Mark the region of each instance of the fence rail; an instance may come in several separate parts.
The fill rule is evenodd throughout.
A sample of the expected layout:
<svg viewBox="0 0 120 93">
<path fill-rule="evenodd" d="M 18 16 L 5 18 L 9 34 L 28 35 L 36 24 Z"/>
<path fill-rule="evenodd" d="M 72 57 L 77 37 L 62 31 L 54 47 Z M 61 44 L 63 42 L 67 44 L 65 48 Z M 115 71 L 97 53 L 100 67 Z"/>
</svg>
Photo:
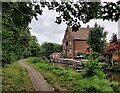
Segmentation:
<svg viewBox="0 0 120 93">
<path fill-rule="evenodd" d="M 65 64 L 71 67 L 74 67 L 75 68 L 79 66 L 79 67 L 83 67 L 81 66 L 83 65 L 81 60 L 77 60 L 65 58 L 60 58 L 56 59 L 51 59 L 51 62 L 55 62 Z"/>
</svg>

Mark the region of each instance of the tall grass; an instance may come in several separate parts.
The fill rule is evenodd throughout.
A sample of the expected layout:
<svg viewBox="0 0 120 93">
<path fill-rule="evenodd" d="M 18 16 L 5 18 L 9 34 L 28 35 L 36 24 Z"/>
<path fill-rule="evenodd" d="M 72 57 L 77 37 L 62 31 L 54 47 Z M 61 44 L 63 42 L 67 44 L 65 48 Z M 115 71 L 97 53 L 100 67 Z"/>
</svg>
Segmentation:
<svg viewBox="0 0 120 93">
<path fill-rule="evenodd" d="M 2 92 L 2 67 L 0 67 L 0 93 Z"/>
<path fill-rule="evenodd" d="M 6 65 L 5 66 L 4 68 L 3 66 L 2 73 L 2 91 L 34 91 L 34 89 L 31 82 L 29 77 L 28 74 L 27 70 L 18 63 L 20 62 L 14 62 L 14 63 Z"/>
<path fill-rule="evenodd" d="M 97 76 L 89 77 L 84 77 L 84 75 L 81 71 L 81 73 L 79 73 L 69 68 L 65 68 L 56 66 L 55 65 L 48 62 L 39 58 L 35 58 L 31 57 L 33 58 L 28 58 L 26 61 L 26 63 L 32 66 L 36 69 L 40 71 L 40 72 L 43 76 L 50 84 L 54 86 L 56 90 L 61 91 L 84 91 L 89 92 L 93 93 L 91 92 L 109 91 L 115 91 L 119 89 L 120 85 L 117 83 L 111 82 L 107 80 L 102 78 L 103 79 L 98 78 Z"/>
</svg>

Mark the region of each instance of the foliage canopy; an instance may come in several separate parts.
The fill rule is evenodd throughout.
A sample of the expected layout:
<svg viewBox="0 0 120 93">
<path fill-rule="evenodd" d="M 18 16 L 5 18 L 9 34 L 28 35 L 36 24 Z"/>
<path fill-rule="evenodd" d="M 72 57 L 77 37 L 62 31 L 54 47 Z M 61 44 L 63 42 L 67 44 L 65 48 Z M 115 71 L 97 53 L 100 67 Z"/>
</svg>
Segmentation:
<svg viewBox="0 0 120 93">
<path fill-rule="evenodd" d="M 48 57 L 53 53 L 61 53 L 61 45 L 54 43 L 48 42 L 44 42 L 41 46 L 41 52 L 42 56 Z"/>
<path fill-rule="evenodd" d="M 93 19 L 99 19 L 115 21 L 117 22 L 120 16 L 120 12 L 119 4 L 120 6 L 120 1 L 116 2 L 117 3 L 110 2 L 106 2 L 103 4 L 100 2 L 82 2 L 84 1 L 78 2 L 76 3 L 71 1 L 63 2 L 50 2 L 42 1 L 38 2 L 28 2 L 24 3 L 22 2 L 17 3 L 9 2 L 4 2 L 3 4 L 2 13 L 4 14 L 3 17 L 4 19 L 4 17 L 8 19 L 9 23 L 13 23 L 17 26 L 25 26 L 29 24 L 30 23 L 33 16 L 38 20 L 37 18 L 37 14 L 43 15 L 42 14 L 43 10 L 41 9 L 46 7 L 50 10 L 54 10 L 59 13 L 57 18 L 56 19 L 55 23 L 59 24 L 63 21 L 64 22 L 66 22 L 66 24 L 72 26 L 74 30 L 75 29 L 80 26 L 80 21 L 83 21 L 81 22 L 86 23 Z M 11 12 L 13 13 L 10 15 L 7 14 Z M 9 24 L 8 26 L 10 27 Z M 12 25 L 14 24 L 10 24 Z"/>
<path fill-rule="evenodd" d="M 3 38 L 2 42 L 3 44 L 2 50 L 3 48 L 3 63 L 10 63 L 21 58 L 24 58 L 30 56 L 37 56 L 40 54 L 36 52 L 40 50 L 40 47 L 36 40 L 32 37 L 31 36 L 28 25 L 31 21 L 34 16 L 37 20 L 37 14 L 42 15 L 43 10 L 41 9 L 47 6 L 49 10 L 55 10 L 59 13 L 58 16 L 57 18 L 56 16 L 56 23 L 60 24 L 60 23 L 64 21 L 68 25 L 73 26 L 71 27 L 75 30 L 74 31 L 80 26 L 80 21 L 84 22 L 84 23 L 88 22 L 92 19 L 101 19 L 105 20 L 118 21 L 120 14 L 120 10 L 119 6 L 120 2 L 119 1 L 115 3 L 109 2 L 104 4 L 104 5 L 99 2 L 80 2 L 76 3 L 72 2 L 41 2 L 37 3 L 27 2 L 2 2 L 2 26 L 3 34 L 2 32 Z"/>
<path fill-rule="evenodd" d="M 96 23 L 95 23 L 94 27 L 91 29 L 88 37 L 88 40 L 87 40 L 90 47 L 91 49 L 92 47 L 93 51 L 97 52 L 101 52 L 105 47 L 106 43 L 106 38 L 107 32 L 103 30 L 105 29 L 99 25 Z"/>
</svg>

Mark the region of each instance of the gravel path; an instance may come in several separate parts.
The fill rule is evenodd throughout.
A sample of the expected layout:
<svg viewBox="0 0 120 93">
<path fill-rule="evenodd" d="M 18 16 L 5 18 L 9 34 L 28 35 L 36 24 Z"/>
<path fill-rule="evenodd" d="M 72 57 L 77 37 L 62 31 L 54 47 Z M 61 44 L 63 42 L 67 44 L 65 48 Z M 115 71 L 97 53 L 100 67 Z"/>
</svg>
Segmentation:
<svg viewBox="0 0 120 93">
<path fill-rule="evenodd" d="M 21 65 L 25 67 L 28 71 L 31 81 L 36 91 L 54 91 L 54 88 L 45 81 L 47 80 L 44 80 L 44 79 L 40 73 L 36 70 L 34 69 L 30 66 L 24 63 L 23 62 L 25 61 L 21 60 L 19 61 Z"/>
</svg>

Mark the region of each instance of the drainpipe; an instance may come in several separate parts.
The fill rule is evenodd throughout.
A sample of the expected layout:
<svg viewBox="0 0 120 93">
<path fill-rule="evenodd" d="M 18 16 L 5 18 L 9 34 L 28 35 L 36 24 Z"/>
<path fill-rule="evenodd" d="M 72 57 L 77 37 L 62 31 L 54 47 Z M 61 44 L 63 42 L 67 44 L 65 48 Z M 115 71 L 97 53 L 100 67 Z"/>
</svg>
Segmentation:
<svg viewBox="0 0 120 93">
<path fill-rule="evenodd" d="M 111 51 L 110 53 L 111 65 L 113 66 L 114 63 L 112 62 L 114 61 L 113 58 L 113 53 Z"/>
<path fill-rule="evenodd" d="M 111 61 L 112 67 L 113 65 L 113 57 Z"/>
<path fill-rule="evenodd" d="M 74 58 L 72 59 L 75 59 L 75 39 L 74 42 Z"/>
</svg>

